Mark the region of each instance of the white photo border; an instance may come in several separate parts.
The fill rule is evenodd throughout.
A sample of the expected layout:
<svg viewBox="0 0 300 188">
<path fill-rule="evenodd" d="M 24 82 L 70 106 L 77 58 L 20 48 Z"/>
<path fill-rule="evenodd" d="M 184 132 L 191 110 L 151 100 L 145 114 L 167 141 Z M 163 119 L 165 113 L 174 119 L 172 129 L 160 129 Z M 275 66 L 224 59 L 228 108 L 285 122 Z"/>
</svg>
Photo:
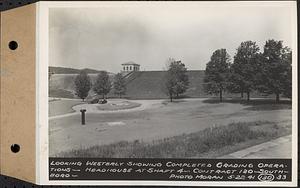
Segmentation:
<svg viewBox="0 0 300 188">
<path fill-rule="evenodd" d="M 236 1 L 214 2 L 205 1 L 197 2 L 167 2 L 165 1 L 157 2 L 146 1 L 142 2 L 132 1 L 128 2 L 120 1 L 109 2 L 81 1 L 44 1 L 37 3 L 37 17 L 36 21 L 37 41 L 36 57 L 37 61 L 36 66 L 36 82 L 37 86 L 36 95 L 36 132 L 37 136 L 36 149 L 36 170 L 37 184 L 44 185 L 133 185 L 131 186 L 138 185 L 143 186 L 147 185 L 154 186 L 160 185 L 161 186 L 224 186 L 228 187 L 235 186 L 266 186 L 270 187 L 279 186 L 297 186 L 297 175 L 298 163 L 297 159 L 298 149 L 298 116 L 297 118 L 298 106 L 297 104 L 298 100 L 298 81 L 297 64 L 298 60 L 297 53 L 297 1 Z M 146 6 L 173 5 L 176 4 L 181 6 L 193 4 L 199 4 L 207 6 L 215 6 L 216 4 L 224 6 L 289 6 L 293 12 L 292 17 L 293 28 L 291 28 L 293 43 L 291 47 L 293 50 L 292 64 L 293 68 L 292 107 L 292 182 L 251 182 L 247 181 L 243 182 L 238 182 L 231 181 L 227 182 L 197 181 L 126 181 L 113 180 L 113 181 L 102 180 L 96 181 L 49 181 L 49 169 L 48 122 L 48 91 L 49 37 L 49 8 L 98 8 L 108 6 Z"/>
</svg>

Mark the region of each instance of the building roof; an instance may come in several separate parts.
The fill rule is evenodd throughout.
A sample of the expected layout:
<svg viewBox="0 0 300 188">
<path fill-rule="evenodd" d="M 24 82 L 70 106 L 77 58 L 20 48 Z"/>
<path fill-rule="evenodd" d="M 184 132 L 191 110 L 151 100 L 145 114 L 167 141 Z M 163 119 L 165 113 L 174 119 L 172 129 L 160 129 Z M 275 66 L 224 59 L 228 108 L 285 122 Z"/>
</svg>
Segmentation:
<svg viewBox="0 0 300 188">
<path fill-rule="evenodd" d="M 140 66 L 140 65 L 133 62 L 128 62 L 126 63 L 121 64 L 124 65 L 131 65 Z"/>
</svg>

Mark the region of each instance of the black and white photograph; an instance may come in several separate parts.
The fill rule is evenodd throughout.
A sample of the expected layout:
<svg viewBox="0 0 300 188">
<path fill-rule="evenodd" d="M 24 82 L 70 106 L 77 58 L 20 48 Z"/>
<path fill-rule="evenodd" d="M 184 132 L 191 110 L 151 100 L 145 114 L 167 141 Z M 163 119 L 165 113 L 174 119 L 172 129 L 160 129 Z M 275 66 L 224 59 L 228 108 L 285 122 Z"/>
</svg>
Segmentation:
<svg viewBox="0 0 300 188">
<path fill-rule="evenodd" d="M 49 157 L 76 158 L 206 158 L 212 159 L 223 158 L 237 159 L 284 158 L 292 159 L 292 82 L 293 56 L 295 52 L 292 29 L 294 24 L 291 20 L 292 15 L 290 6 L 269 6 L 222 3 L 180 3 L 167 4 L 161 3 L 141 5 L 134 3 L 123 6 L 116 5 L 93 8 L 49 8 L 49 65 L 48 69 L 49 139 Z"/>
</svg>

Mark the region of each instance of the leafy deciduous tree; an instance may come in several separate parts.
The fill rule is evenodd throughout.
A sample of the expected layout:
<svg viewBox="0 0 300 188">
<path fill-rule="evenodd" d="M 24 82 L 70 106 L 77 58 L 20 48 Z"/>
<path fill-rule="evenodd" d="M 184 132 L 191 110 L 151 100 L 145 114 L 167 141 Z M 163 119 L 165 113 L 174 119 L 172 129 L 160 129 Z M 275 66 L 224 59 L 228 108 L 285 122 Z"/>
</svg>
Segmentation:
<svg viewBox="0 0 300 188">
<path fill-rule="evenodd" d="M 120 97 L 126 93 L 126 83 L 124 78 L 121 73 L 119 73 L 115 75 L 114 80 L 113 86 L 114 90 L 114 93 Z"/>
<path fill-rule="evenodd" d="M 292 53 L 290 49 L 286 48 L 286 50 L 284 58 L 284 63 L 288 64 L 286 65 L 287 67 L 287 71 L 285 75 L 285 79 L 284 79 L 285 81 L 283 93 L 284 96 L 290 98 L 291 100 L 292 96 Z"/>
<path fill-rule="evenodd" d="M 101 71 L 98 75 L 94 84 L 93 90 L 95 90 L 93 91 L 99 95 L 102 95 L 103 100 L 104 99 L 106 95 L 110 92 L 112 85 L 110 80 L 109 77 L 108 73 L 105 71 Z"/>
<path fill-rule="evenodd" d="M 260 66 L 260 72 L 257 87 L 260 92 L 268 94 L 275 94 L 276 98 L 276 102 L 280 102 L 280 94 L 287 93 L 286 89 L 291 90 L 291 52 L 287 47 L 283 47 L 282 41 L 277 41 L 273 40 L 268 40 L 264 46 L 263 59 Z"/>
<path fill-rule="evenodd" d="M 249 102 L 250 98 L 250 92 L 255 89 L 255 81 L 257 69 L 257 62 L 259 54 L 259 49 L 258 45 L 254 42 L 250 41 L 246 41 L 241 43 L 237 50 L 237 52 L 235 56 L 234 57 L 234 61 L 232 65 L 230 67 L 230 75 L 229 79 L 230 83 L 228 89 L 233 93 L 237 92 L 241 93 L 241 97 L 243 97 L 243 95 L 244 91 L 247 95 L 247 99 Z"/>
<path fill-rule="evenodd" d="M 230 57 L 228 53 L 227 54 L 226 49 L 219 49 L 215 51 L 211 57 L 210 61 L 207 63 L 206 67 L 204 80 L 205 86 L 205 90 L 210 94 L 219 94 L 220 100 L 221 103 L 222 101 L 223 95 L 222 97 L 223 92 L 226 88 L 228 83 L 229 70 L 230 62 Z"/>
<path fill-rule="evenodd" d="M 181 94 L 182 94 L 187 90 L 189 83 L 188 75 L 186 74 L 187 70 L 187 69 L 184 64 L 180 61 L 176 61 L 173 59 L 169 59 L 170 62 L 168 66 L 168 71 L 167 69 L 165 88 L 166 86 L 167 93 L 169 97 L 171 102 L 172 102 L 174 97 L 176 96 L 177 97 Z"/>
<path fill-rule="evenodd" d="M 76 95 L 84 101 L 85 98 L 87 97 L 92 85 L 90 78 L 86 72 L 85 71 L 81 71 L 79 75 L 77 75 L 74 82 L 75 84 L 75 89 Z"/>
</svg>

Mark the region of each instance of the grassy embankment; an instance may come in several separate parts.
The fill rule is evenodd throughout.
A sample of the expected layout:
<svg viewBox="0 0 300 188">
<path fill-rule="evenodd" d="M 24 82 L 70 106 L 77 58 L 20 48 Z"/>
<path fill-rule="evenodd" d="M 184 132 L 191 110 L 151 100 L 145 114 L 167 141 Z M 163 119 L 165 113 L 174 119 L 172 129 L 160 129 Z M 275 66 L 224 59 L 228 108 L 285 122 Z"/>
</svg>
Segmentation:
<svg viewBox="0 0 300 188">
<path fill-rule="evenodd" d="M 241 122 L 239 123 L 233 123 L 225 126 L 221 126 L 210 128 L 194 133 L 181 135 L 154 141 L 151 143 L 146 143 L 138 140 L 131 142 L 124 141 L 113 144 L 98 146 L 65 152 L 58 154 L 59 157 L 93 157 L 104 158 L 108 157 L 123 158 L 185 158 L 218 157 L 254 145 L 268 141 L 291 133 L 291 129 L 289 125 L 278 124 L 271 122 Z"/>
</svg>

